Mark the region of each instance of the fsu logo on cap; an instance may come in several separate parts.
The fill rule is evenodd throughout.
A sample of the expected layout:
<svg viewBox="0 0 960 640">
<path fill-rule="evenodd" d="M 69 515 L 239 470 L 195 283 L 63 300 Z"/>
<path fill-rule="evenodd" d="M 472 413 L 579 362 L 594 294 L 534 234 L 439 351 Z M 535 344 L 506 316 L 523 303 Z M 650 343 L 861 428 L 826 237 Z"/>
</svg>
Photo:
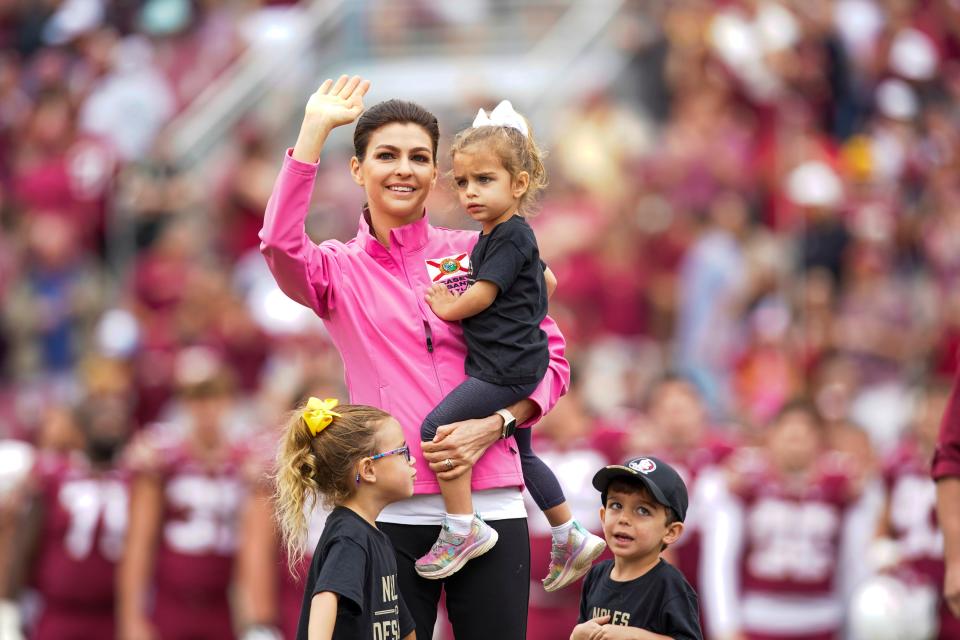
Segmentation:
<svg viewBox="0 0 960 640">
<path fill-rule="evenodd" d="M 636 460 L 629 463 L 629 467 L 643 474 L 648 474 L 656 469 L 656 465 L 653 460 L 646 458 L 641 458 L 643 459 Z"/>
</svg>

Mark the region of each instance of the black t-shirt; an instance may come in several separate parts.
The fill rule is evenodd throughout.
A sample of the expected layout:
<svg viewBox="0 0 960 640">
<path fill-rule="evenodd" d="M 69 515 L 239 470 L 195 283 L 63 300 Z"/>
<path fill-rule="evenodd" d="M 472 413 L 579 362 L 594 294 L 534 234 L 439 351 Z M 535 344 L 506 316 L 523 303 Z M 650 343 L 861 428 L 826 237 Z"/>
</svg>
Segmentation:
<svg viewBox="0 0 960 640">
<path fill-rule="evenodd" d="M 397 569 L 394 549 L 386 536 L 350 509 L 338 506 L 330 513 L 315 552 L 305 584 L 305 592 L 297 632 L 297 640 L 307 640 L 311 601 L 314 595 L 327 591 L 339 594 L 336 622 L 333 635 L 333 640 L 359 640 L 365 638 L 380 640 L 401 639 L 414 630 L 415 625 L 397 589 Z"/>
<path fill-rule="evenodd" d="M 604 615 L 611 615 L 610 624 L 640 628 L 678 640 L 703 640 L 699 622 L 697 595 L 678 570 L 663 559 L 655 567 L 639 578 L 625 582 L 613 581 L 610 576 L 614 560 L 608 560 L 594 565 L 585 577 L 581 594 L 579 623 Z"/>
<path fill-rule="evenodd" d="M 500 289 L 497 297 L 487 309 L 462 321 L 468 352 L 464 369 L 468 375 L 497 385 L 538 383 L 545 373 L 549 362 L 548 339 L 540 324 L 547 314 L 547 294 L 543 266 L 533 231 L 521 216 L 516 215 L 497 226 L 488 234 L 481 235 L 471 254 L 470 283 L 480 280 L 490 281 Z"/>
</svg>

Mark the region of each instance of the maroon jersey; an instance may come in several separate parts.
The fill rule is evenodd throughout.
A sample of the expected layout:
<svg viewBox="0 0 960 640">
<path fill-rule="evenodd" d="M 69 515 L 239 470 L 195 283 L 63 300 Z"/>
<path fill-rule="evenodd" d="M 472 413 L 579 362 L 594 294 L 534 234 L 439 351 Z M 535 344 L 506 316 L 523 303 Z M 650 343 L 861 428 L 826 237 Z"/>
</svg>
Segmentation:
<svg viewBox="0 0 960 640">
<path fill-rule="evenodd" d="M 149 463 L 138 470 L 158 475 L 162 484 L 163 499 L 161 525 L 154 571 L 155 601 L 154 620 L 163 638 L 186 638 L 198 634 L 211 638 L 232 637 L 228 591 L 233 575 L 240 511 L 245 497 L 248 453 L 245 446 L 228 446 L 217 462 L 202 461 L 193 453 L 184 437 L 164 432 L 161 425 L 144 433 L 139 458 Z"/>
<path fill-rule="evenodd" d="M 34 471 L 43 515 L 31 577 L 32 584 L 42 598 L 43 607 L 34 637 L 82 637 L 88 633 L 113 633 L 116 562 L 120 556 L 127 523 L 128 486 L 123 473 L 117 470 L 97 471 L 80 455 L 46 455 L 38 459 Z"/>
<path fill-rule="evenodd" d="M 712 435 L 706 438 L 700 446 L 683 453 L 673 453 L 669 451 L 658 452 L 653 454 L 672 465 L 677 471 L 687 486 L 689 498 L 689 505 L 684 524 L 684 530 L 679 540 L 670 547 L 672 554 L 671 563 L 682 572 L 689 583 L 699 592 L 699 579 L 702 533 L 702 522 L 705 510 L 710 508 L 706 498 L 701 495 L 699 482 L 705 472 L 716 471 L 734 450 L 733 444 L 718 436 Z"/>
<path fill-rule="evenodd" d="M 719 481 L 720 466 L 735 450 L 732 443 L 715 434 L 709 434 L 700 445 L 686 452 L 659 451 L 652 454 L 670 463 L 680 475 L 688 489 L 689 504 L 684 524 L 683 534 L 669 549 L 669 560 L 684 576 L 697 593 L 701 593 L 702 588 L 700 579 L 704 521 L 711 506 L 712 497 L 708 495 L 710 480 L 702 481 L 710 475 Z M 705 609 L 700 607 L 700 622 L 702 630 L 706 628 Z"/>
<path fill-rule="evenodd" d="M 851 466 L 843 453 L 824 453 L 802 477 L 788 477 L 778 471 L 762 451 L 745 448 L 729 458 L 726 488 L 719 484 L 709 517 L 711 535 L 704 537 L 704 578 L 707 582 L 701 594 L 711 635 L 721 636 L 739 631 L 748 640 L 833 640 L 842 629 L 844 615 L 843 585 L 838 582 L 852 558 L 869 503 L 860 501 L 859 485 L 846 469 Z"/>
<path fill-rule="evenodd" d="M 921 452 L 915 440 L 907 439 L 899 445 L 884 462 L 883 477 L 889 498 L 889 523 L 891 536 L 896 541 L 903 568 L 930 585 L 939 593 L 944 579 L 943 537 L 938 524 L 936 510 L 936 486 L 929 474 L 929 461 Z M 940 629 L 939 638 L 946 640 L 960 637 L 960 621 L 952 615 L 941 597 L 938 614 Z"/>
<path fill-rule="evenodd" d="M 943 577 L 943 538 L 937 523 L 936 508 L 936 487 L 929 475 L 929 465 L 920 452 L 915 440 L 909 439 L 900 444 L 884 462 L 883 479 L 889 498 L 891 535 L 897 543 L 901 558 L 920 574 L 939 584 Z"/>
<path fill-rule="evenodd" d="M 830 452 L 819 461 L 810 479 L 799 486 L 790 486 L 760 455 L 747 460 L 745 455 L 741 469 L 742 475 L 733 490 L 743 506 L 745 528 L 743 552 L 740 567 L 743 592 L 755 591 L 796 595 L 831 595 L 834 591 L 834 581 L 844 517 L 854 498 L 851 477 L 845 472 L 841 456 Z"/>
</svg>

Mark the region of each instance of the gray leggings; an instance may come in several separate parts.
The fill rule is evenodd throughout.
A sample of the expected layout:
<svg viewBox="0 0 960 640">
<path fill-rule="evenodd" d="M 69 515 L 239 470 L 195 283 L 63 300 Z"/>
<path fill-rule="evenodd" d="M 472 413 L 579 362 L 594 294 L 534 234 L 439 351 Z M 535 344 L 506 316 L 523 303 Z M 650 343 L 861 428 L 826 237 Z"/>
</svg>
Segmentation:
<svg viewBox="0 0 960 640">
<path fill-rule="evenodd" d="M 425 419 L 421 427 L 421 441 L 432 440 L 439 426 L 465 420 L 482 418 L 529 396 L 536 388 L 538 383 L 523 385 L 498 385 L 474 378 L 470 377 L 447 395 L 441 402 Z M 561 487 L 555 475 L 532 451 L 532 434 L 530 428 L 518 428 L 514 435 L 519 453 L 524 481 L 529 492 L 540 509 L 545 510 L 565 502 Z"/>
</svg>

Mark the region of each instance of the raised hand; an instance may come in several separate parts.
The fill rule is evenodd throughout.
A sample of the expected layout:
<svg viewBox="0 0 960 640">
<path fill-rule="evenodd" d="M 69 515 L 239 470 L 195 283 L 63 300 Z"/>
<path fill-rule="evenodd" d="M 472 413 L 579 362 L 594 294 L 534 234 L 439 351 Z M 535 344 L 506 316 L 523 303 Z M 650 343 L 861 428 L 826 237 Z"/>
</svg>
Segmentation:
<svg viewBox="0 0 960 640">
<path fill-rule="evenodd" d="M 316 163 L 327 137 L 333 128 L 351 123 L 358 118 L 364 109 L 363 97 L 370 88 L 370 82 L 357 76 L 350 77 L 343 75 L 335 81 L 326 79 L 310 97 L 305 108 L 305 112 L 299 136 L 293 150 L 293 158 L 303 162 Z"/>
<path fill-rule="evenodd" d="M 363 111 L 363 97 L 370 88 L 370 82 L 358 76 L 349 77 L 343 74 L 335 82 L 331 79 L 326 79 L 310 97 L 305 108 L 305 120 L 309 119 L 326 124 L 331 128 L 352 123 Z"/>
</svg>

